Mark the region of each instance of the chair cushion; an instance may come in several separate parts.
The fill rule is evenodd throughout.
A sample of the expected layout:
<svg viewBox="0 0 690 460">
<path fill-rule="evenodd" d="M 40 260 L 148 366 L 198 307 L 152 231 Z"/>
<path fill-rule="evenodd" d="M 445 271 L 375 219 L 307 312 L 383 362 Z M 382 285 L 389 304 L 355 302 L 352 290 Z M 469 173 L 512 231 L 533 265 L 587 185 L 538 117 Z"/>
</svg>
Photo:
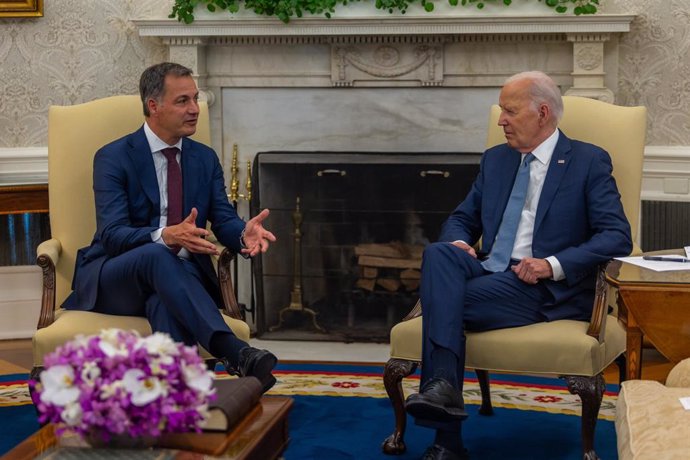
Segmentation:
<svg viewBox="0 0 690 460">
<path fill-rule="evenodd" d="M 602 371 L 625 350 L 625 333 L 615 317 L 609 315 L 606 326 L 605 341 L 601 344 L 586 333 L 588 326 L 587 322 L 568 320 L 540 323 L 519 327 L 476 333 L 466 332 L 467 342 L 466 367 L 506 372 L 592 376 Z M 420 361 L 422 342 L 422 316 L 395 325 L 390 332 L 391 358 Z"/>
<path fill-rule="evenodd" d="M 82 311 L 58 309 L 55 313 L 56 319 L 50 326 L 37 330 L 33 337 L 33 358 L 34 366 L 42 366 L 44 355 L 53 351 L 60 345 L 72 339 L 78 334 L 87 335 L 98 334 L 102 329 L 113 328 L 128 330 L 136 330 L 143 335 L 151 335 L 151 329 L 147 319 L 143 317 L 109 315 L 87 311 Z M 250 330 L 247 324 L 239 320 L 223 315 L 225 321 L 238 338 L 244 341 L 248 341 L 250 337 Z M 204 358 L 211 358 L 210 354 L 201 348 L 201 353 Z"/>
<path fill-rule="evenodd" d="M 687 459 L 690 451 L 690 412 L 683 409 L 678 398 L 690 396 L 690 388 L 669 388 L 655 381 L 640 380 L 623 381 L 617 401 L 615 425 L 616 429 L 619 460 L 633 460 Z"/>
</svg>

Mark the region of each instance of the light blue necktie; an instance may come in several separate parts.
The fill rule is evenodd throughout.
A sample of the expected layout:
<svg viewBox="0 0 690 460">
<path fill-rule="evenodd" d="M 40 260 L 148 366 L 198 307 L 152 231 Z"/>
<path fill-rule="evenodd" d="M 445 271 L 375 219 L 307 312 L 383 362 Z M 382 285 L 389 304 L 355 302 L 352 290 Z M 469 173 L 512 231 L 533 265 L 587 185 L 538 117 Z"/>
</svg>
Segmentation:
<svg viewBox="0 0 690 460">
<path fill-rule="evenodd" d="M 513 249 L 519 222 L 526 198 L 530 174 L 530 162 L 535 158 L 532 153 L 528 153 L 523 160 L 518 170 L 512 190 L 506 207 L 504 211 L 498 234 L 494 243 L 488 259 L 482 262 L 482 266 L 488 271 L 495 272 L 499 272 L 503 271 L 508 267 Z"/>
</svg>

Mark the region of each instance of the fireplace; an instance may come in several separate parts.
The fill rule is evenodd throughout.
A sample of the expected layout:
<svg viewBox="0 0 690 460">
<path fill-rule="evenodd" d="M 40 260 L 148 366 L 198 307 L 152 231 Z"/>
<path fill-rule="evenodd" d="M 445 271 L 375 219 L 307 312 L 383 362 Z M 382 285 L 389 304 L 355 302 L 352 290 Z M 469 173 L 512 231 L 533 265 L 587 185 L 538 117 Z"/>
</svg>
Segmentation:
<svg viewBox="0 0 690 460">
<path fill-rule="evenodd" d="M 256 284 L 257 336 L 267 339 L 295 339 L 357 341 L 386 341 L 390 328 L 408 312 L 418 297 L 419 271 L 423 246 L 437 239 L 442 224 L 450 212 L 467 193 L 478 171 L 479 153 L 291 152 L 259 152 L 254 163 L 256 190 L 252 203 L 252 213 L 267 207 L 271 210 L 271 229 L 281 240 L 253 264 Z"/>
<path fill-rule="evenodd" d="M 239 146 L 240 183 L 245 184 L 247 163 L 260 168 L 257 152 L 282 152 L 330 161 L 319 170 L 342 168 L 330 163 L 333 153 L 309 155 L 300 152 L 444 152 L 450 157 L 460 157 L 457 151 L 478 152 L 485 148 L 486 124 L 490 105 L 496 103 L 499 89 L 507 77 L 522 70 L 539 69 L 549 73 L 565 93 L 612 101 L 618 82 L 618 43 L 620 34 L 629 31 L 634 15 L 588 15 L 579 17 L 555 14 L 461 15 L 461 7 L 443 15 L 413 14 L 380 17 L 360 16 L 294 18 L 287 25 L 273 19 L 249 16 L 199 15 L 193 24 L 181 24 L 162 13 L 135 20 L 140 35 L 158 38 L 169 47 L 168 59 L 192 67 L 202 96 L 209 103 L 213 146 L 220 155 L 229 185 L 233 145 Z M 298 192 L 301 200 L 301 298 L 320 315 L 316 317 L 330 330 L 326 316 L 337 313 L 335 321 L 365 328 L 363 312 L 380 322 L 388 322 L 410 307 L 407 297 L 400 301 L 405 307 L 387 307 L 392 304 L 343 307 L 324 293 L 327 286 L 340 293 L 360 281 L 360 287 L 371 284 L 372 268 L 367 266 L 365 278 L 359 277 L 356 251 L 368 251 L 372 247 L 356 248 L 359 244 L 395 245 L 404 238 L 392 230 L 413 227 L 431 241 L 439 224 L 465 193 L 466 182 L 458 182 L 457 189 L 432 201 L 439 209 L 421 206 L 413 211 L 396 209 L 381 214 L 396 220 L 387 226 L 370 219 L 377 212 L 347 211 L 349 194 L 339 190 L 291 191 L 269 206 L 273 212 L 266 225 L 281 239 L 259 262 L 238 261 L 238 300 L 245 305 L 262 304 L 263 311 L 246 317 L 252 328 L 262 337 L 289 333 L 285 327 L 269 331 L 278 321 L 278 311 L 292 304 L 293 218 Z M 344 232 L 345 222 L 325 230 L 320 219 L 353 217 L 359 219 L 357 240 L 338 250 L 329 241 Z M 251 171 L 262 184 L 251 205 L 240 196 L 238 212 L 246 218 L 260 206 L 268 185 L 263 172 Z M 327 172 L 323 183 L 354 186 L 354 164 L 344 178 Z M 372 187 L 389 179 L 393 167 L 387 165 L 386 172 L 364 182 Z M 441 161 L 441 156 L 421 153 L 419 167 L 431 170 L 431 157 Z M 327 197 L 330 208 L 313 208 L 309 201 L 318 196 Z M 314 267 L 328 262 L 328 275 L 313 275 Z M 373 206 L 382 189 L 360 199 Z M 382 227 L 391 233 L 386 240 L 373 237 Z M 293 174 L 308 166 L 281 165 Z M 450 159 L 447 168 L 465 167 Z M 293 186 L 309 183 L 302 175 Z M 316 234 L 324 244 L 314 250 Z M 427 181 L 444 182 L 432 174 Z M 402 201 L 414 204 L 416 195 Z M 398 193 L 411 193 L 404 186 Z"/>
</svg>

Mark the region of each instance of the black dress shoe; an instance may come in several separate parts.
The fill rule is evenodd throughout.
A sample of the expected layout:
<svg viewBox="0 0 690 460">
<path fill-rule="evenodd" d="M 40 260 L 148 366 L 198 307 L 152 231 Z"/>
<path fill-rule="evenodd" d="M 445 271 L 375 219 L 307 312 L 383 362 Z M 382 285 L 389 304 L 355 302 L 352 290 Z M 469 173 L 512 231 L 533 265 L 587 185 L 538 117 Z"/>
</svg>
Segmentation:
<svg viewBox="0 0 690 460">
<path fill-rule="evenodd" d="M 440 422 L 447 422 L 460 421 L 466 419 L 468 415 L 464 408 L 464 403 L 460 391 L 456 389 L 446 380 L 439 378 L 432 378 L 423 385 L 419 393 L 413 394 L 408 397 L 406 403 L 406 410 L 409 414 L 418 419 Z"/>
<path fill-rule="evenodd" d="M 256 377 L 262 384 L 264 394 L 276 383 L 276 378 L 272 375 L 272 371 L 277 363 L 277 357 L 270 352 L 252 347 L 245 347 L 240 350 L 239 355 L 239 362 L 236 368 L 230 367 L 225 359 L 224 362 L 227 370 L 231 375 L 248 376 Z"/>
<path fill-rule="evenodd" d="M 469 460 L 469 454 L 467 449 L 463 449 L 463 451 L 459 454 L 455 452 L 445 448 L 437 444 L 433 444 L 433 445 L 426 449 L 423 455 L 422 460 Z"/>
</svg>

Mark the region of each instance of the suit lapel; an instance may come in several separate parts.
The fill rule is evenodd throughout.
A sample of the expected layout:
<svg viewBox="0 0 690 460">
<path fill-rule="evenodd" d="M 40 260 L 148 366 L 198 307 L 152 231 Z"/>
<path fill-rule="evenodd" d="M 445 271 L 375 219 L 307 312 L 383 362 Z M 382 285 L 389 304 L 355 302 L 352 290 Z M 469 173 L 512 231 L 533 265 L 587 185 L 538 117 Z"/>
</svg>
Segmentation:
<svg viewBox="0 0 690 460">
<path fill-rule="evenodd" d="M 522 157 L 519 151 L 509 149 L 504 160 L 501 160 L 503 166 L 499 170 L 495 178 L 495 184 L 493 179 L 490 187 L 495 189 L 497 197 L 494 202 L 498 204 L 493 208 L 493 218 L 489 221 L 495 223 L 493 234 L 495 237 L 500 226 L 506 206 L 510 196 L 517 172 L 521 162 Z"/>
<path fill-rule="evenodd" d="M 534 231 L 535 234 L 552 203 L 556 192 L 563 178 L 571 160 L 571 147 L 570 140 L 561 131 L 559 135 L 559 139 L 553 153 L 545 179 L 539 201 L 535 218 Z"/>
<path fill-rule="evenodd" d="M 127 153 L 134 164 L 143 190 L 147 197 L 152 202 L 154 211 L 159 217 L 160 207 L 160 196 L 157 178 L 151 150 L 147 140 L 143 127 L 131 135 L 128 141 L 130 147 Z"/>
</svg>

